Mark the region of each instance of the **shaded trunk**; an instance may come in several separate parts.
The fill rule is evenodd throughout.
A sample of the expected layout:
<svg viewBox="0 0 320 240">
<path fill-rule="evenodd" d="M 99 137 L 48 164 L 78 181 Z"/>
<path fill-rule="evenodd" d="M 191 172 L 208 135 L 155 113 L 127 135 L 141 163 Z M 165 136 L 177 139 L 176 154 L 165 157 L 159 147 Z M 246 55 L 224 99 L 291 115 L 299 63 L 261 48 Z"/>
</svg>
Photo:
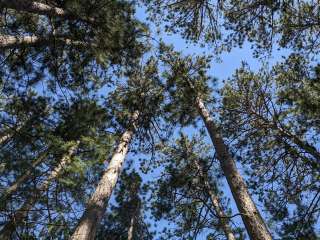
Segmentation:
<svg viewBox="0 0 320 240">
<path fill-rule="evenodd" d="M 98 184 L 95 191 L 88 202 L 85 210 L 73 234 L 70 239 L 73 240 L 90 240 L 94 239 L 96 234 L 97 228 L 100 223 L 114 188 L 118 179 L 120 173 L 127 153 L 129 148 L 130 143 L 134 133 L 135 125 L 139 115 L 137 111 L 133 115 L 132 120 L 132 124 L 129 129 L 124 132 L 121 137 L 118 145 L 110 161 L 108 166 Z"/>
<path fill-rule="evenodd" d="M 219 161 L 224 174 L 230 187 L 232 194 L 242 218 L 250 239 L 255 240 L 271 240 L 272 238 L 270 233 L 261 216 L 248 191 L 247 185 L 238 170 L 235 162 L 231 156 L 229 152 L 227 147 L 224 142 L 220 132 L 213 119 L 210 115 L 203 102 L 201 98 L 197 96 L 195 105 L 204 122 L 211 139 L 216 151 L 217 157 Z"/>
<path fill-rule="evenodd" d="M 14 194 L 22 184 L 26 182 L 31 176 L 31 175 L 34 170 L 34 168 L 44 161 L 44 160 L 48 155 L 48 151 L 42 153 L 40 157 L 38 157 L 38 159 L 33 162 L 32 163 L 30 169 L 17 179 L 11 186 L 6 189 L 4 193 L 0 198 L 2 202 L 4 202 Z"/>
<path fill-rule="evenodd" d="M 10 48 L 24 46 L 30 46 L 43 45 L 47 46 L 48 45 L 53 44 L 56 42 L 60 42 L 65 44 L 66 45 L 70 45 L 87 46 L 89 45 L 85 43 L 80 41 L 76 41 L 69 39 L 66 38 L 62 36 L 61 36 L 39 37 L 34 35 L 30 36 L 18 36 L 4 35 L 0 35 L 0 48 Z"/>
<path fill-rule="evenodd" d="M 229 220 L 228 216 L 224 213 L 222 206 L 221 206 L 219 197 L 217 196 L 210 185 L 209 178 L 207 174 L 204 170 L 204 167 L 200 160 L 196 160 L 195 163 L 197 168 L 199 172 L 199 174 L 205 189 L 207 192 L 213 205 L 214 211 L 219 219 L 219 224 L 223 230 L 227 239 L 228 240 L 236 240 L 236 239 L 229 224 Z"/>
<path fill-rule="evenodd" d="M 0 239 L 3 240 L 10 240 L 17 227 L 22 225 L 24 221 L 28 214 L 28 213 L 35 204 L 36 203 L 38 198 L 37 197 L 43 192 L 47 191 L 52 180 L 53 180 L 59 176 L 63 171 L 63 170 L 70 161 L 72 156 L 75 152 L 79 144 L 79 142 L 77 142 L 77 144 L 73 146 L 69 149 L 68 153 L 64 155 L 58 165 L 51 172 L 47 178 L 40 186 L 30 198 L 26 200 L 22 206 L 13 214 L 9 220 L 4 226 L 0 232 Z"/>
</svg>

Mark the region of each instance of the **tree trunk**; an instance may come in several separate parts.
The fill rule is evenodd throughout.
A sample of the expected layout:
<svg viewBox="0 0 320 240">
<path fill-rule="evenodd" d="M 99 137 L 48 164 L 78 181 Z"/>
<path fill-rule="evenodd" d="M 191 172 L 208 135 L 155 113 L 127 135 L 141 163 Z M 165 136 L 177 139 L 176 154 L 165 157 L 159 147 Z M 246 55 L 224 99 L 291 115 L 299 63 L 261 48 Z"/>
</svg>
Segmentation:
<svg viewBox="0 0 320 240">
<path fill-rule="evenodd" d="M 37 14 L 50 16 L 69 17 L 68 13 L 64 10 L 61 8 L 53 7 L 49 5 L 42 3 L 29 0 L 0 0 L 0 7 L 3 8 L 7 8 L 14 9 L 18 11 L 23 11 Z"/>
<path fill-rule="evenodd" d="M 6 49 L 7 48 L 19 47 L 24 45 L 27 46 L 43 45 L 47 46 L 56 42 L 61 42 L 67 45 L 68 45 L 88 46 L 88 44 L 80 41 L 74 41 L 70 39 L 65 38 L 62 36 L 53 36 L 55 35 L 48 37 L 39 37 L 34 35 L 30 36 L 18 36 L 4 35 L 0 35 L 0 48 Z"/>
<path fill-rule="evenodd" d="M 196 160 L 195 163 L 197 168 L 199 172 L 199 174 L 205 189 L 209 195 L 211 201 L 215 212 L 217 216 L 219 219 L 219 224 L 222 228 L 224 232 L 227 239 L 228 240 L 236 240 L 236 239 L 229 224 L 229 219 L 227 215 L 224 212 L 220 203 L 219 197 L 217 196 L 210 185 L 209 178 L 207 174 L 204 169 L 204 167 L 200 160 Z"/>
<path fill-rule="evenodd" d="M 73 146 L 69 149 L 68 153 L 64 155 L 58 165 L 51 172 L 48 177 L 40 186 L 35 192 L 33 196 L 26 200 L 20 209 L 16 211 L 6 224 L 4 226 L 0 232 L 0 239 L 4 240 L 8 240 L 12 239 L 12 236 L 18 226 L 22 225 L 24 220 L 28 214 L 28 213 L 37 201 L 37 196 L 41 194 L 41 192 L 44 192 L 48 190 L 50 182 L 56 178 L 61 174 L 63 170 L 70 161 L 72 156 L 75 152 L 79 144 L 79 142 L 77 142 L 77 144 Z"/>
<path fill-rule="evenodd" d="M 13 9 L 18 11 L 22 11 L 51 17 L 60 17 L 66 19 L 76 20 L 80 20 L 86 22 L 93 23 L 94 19 L 93 18 L 85 19 L 79 17 L 66 10 L 43 3 L 38 2 L 30 0 L 0 0 L 0 8 L 8 8 Z"/>
<path fill-rule="evenodd" d="M 7 139 L 8 139 L 12 136 L 9 134 L 7 134 L 0 137 L 0 144 L 1 144 L 7 141 Z"/>
<path fill-rule="evenodd" d="M 133 236 L 135 221 L 135 217 L 137 217 L 133 214 L 131 217 L 130 224 L 128 231 L 128 240 L 133 240 Z"/>
<path fill-rule="evenodd" d="M 0 144 L 3 144 L 5 142 L 15 134 L 15 133 L 20 131 L 23 125 L 19 125 L 21 126 L 17 126 L 16 129 L 12 129 L 12 132 L 6 134 L 0 137 Z M 0 36 L 0 47 L 1 45 L 1 34 Z"/>
<path fill-rule="evenodd" d="M 199 113 L 201 115 L 216 151 L 219 162 L 229 185 L 239 211 L 249 236 L 253 240 L 271 240 L 272 238 L 270 233 L 261 216 L 250 195 L 246 184 L 244 180 L 240 174 L 238 170 L 235 162 L 228 151 L 228 149 L 224 142 L 219 130 L 209 113 L 200 97 L 196 97 L 196 103 L 195 103 Z"/>
<path fill-rule="evenodd" d="M 135 125 L 139 115 L 137 110 L 132 117 L 132 124 L 122 135 L 119 143 L 110 161 L 108 166 L 98 184 L 95 191 L 88 202 L 86 209 L 83 214 L 70 240 L 93 240 L 96 234 L 97 228 L 100 223 L 112 193 L 117 181 L 122 168 L 123 163 L 129 148 L 130 143 L 134 133 Z"/>
<path fill-rule="evenodd" d="M 13 195 L 22 184 L 31 177 L 31 173 L 33 172 L 33 169 L 41 163 L 42 163 L 44 159 L 48 156 L 48 151 L 45 152 L 41 154 L 41 155 L 36 161 L 32 162 L 30 169 L 17 179 L 11 186 L 6 189 L 4 193 L 0 198 L 2 202 L 4 202 Z"/>
</svg>

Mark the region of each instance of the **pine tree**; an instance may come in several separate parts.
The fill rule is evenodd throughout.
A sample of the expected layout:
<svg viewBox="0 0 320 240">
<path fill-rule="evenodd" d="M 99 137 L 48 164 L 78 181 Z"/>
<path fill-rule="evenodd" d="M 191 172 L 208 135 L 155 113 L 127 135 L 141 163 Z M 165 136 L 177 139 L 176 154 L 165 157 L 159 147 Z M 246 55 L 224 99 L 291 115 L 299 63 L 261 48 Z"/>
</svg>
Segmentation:
<svg viewBox="0 0 320 240">
<path fill-rule="evenodd" d="M 262 69 L 257 73 L 252 72 L 246 65 L 236 71 L 233 78 L 226 85 L 223 90 L 223 109 L 222 114 L 224 131 L 232 138 L 237 135 L 233 147 L 237 149 L 242 160 L 248 167 L 251 185 L 273 217 L 272 218 L 279 226 L 286 225 L 290 230 L 286 230 L 287 236 L 301 236 L 305 230 L 307 235 L 303 237 L 310 239 L 315 239 L 314 235 L 310 233 L 316 217 L 319 213 L 316 206 L 319 200 L 318 187 L 319 151 L 316 146 L 319 141 L 318 132 L 318 105 L 317 96 L 319 95 L 317 66 L 310 66 L 307 60 L 298 55 L 293 55 L 284 61 L 274 66 L 270 71 Z M 281 227 L 277 227 L 277 231 L 282 232 Z"/>
<path fill-rule="evenodd" d="M 167 84 L 172 102 L 168 106 L 171 111 L 175 110 L 178 115 L 188 114 L 191 121 L 195 119 L 191 118 L 200 116 L 208 132 L 214 146 L 222 170 L 226 178 L 248 233 L 251 239 L 272 239 L 271 235 L 249 193 L 248 188 L 236 165 L 236 164 L 223 139 L 218 125 L 206 107 L 204 101 L 209 98 L 210 94 L 208 84 L 209 79 L 206 75 L 206 70 L 208 67 L 208 59 L 203 57 L 199 57 L 194 60 L 190 57 L 183 58 L 179 53 L 173 51 L 168 47 L 163 46 L 163 53 L 162 58 L 169 68 L 166 73 L 167 77 Z M 178 110 L 173 107 L 178 106 Z"/>
<path fill-rule="evenodd" d="M 110 207 L 110 211 L 103 219 L 101 228 L 97 234 L 97 239 L 123 239 L 132 240 L 139 239 L 148 240 L 153 239 L 153 233 L 148 230 L 148 225 L 144 219 L 144 211 L 142 197 L 145 193 L 142 184 L 142 179 L 135 170 L 131 171 L 126 170 L 121 175 L 117 189 L 115 191 L 115 195 L 116 203 Z"/>
<path fill-rule="evenodd" d="M 153 190 L 154 195 L 153 211 L 156 218 L 164 217 L 178 225 L 171 234 L 183 238 L 189 236 L 195 239 L 198 234 L 207 232 L 207 236 L 224 235 L 224 239 L 236 239 L 235 234 L 230 225 L 230 218 L 225 211 L 222 203 L 219 188 L 219 181 L 217 176 L 210 176 L 209 173 L 218 171 L 211 165 L 216 165 L 213 161 L 213 155 L 210 150 L 210 146 L 206 145 L 201 137 L 195 136 L 190 140 L 183 135 L 173 143 L 168 146 L 161 146 L 161 151 L 160 156 L 161 166 L 165 168 L 161 178 L 156 181 L 156 190 Z"/>
<path fill-rule="evenodd" d="M 75 143 L 77 144 L 71 145 L 71 146 L 67 154 L 63 155 L 59 163 L 50 173 L 45 181 L 40 185 L 38 189 L 35 190 L 35 195 L 31 197 L 25 202 L 23 204 L 20 208 L 20 209 L 16 211 L 0 231 L 0 235 L 1 239 L 7 240 L 11 239 L 12 236 L 18 226 L 22 224 L 26 216 L 37 200 L 37 196 L 39 193 L 47 191 L 49 187 L 50 182 L 56 178 L 61 174 L 63 170 L 66 166 L 71 160 L 72 155 L 76 152 L 77 148 L 78 148 L 79 142 Z"/>
<path fill-rule="evenodd" d="M 319 20 L 319 13 L 320 7 L 317 1 L 260 1 L 250 0 L 246 1 L 236 0 L 229 1 L 221 0 L 206 0 L 202 1 L 188 0 L 171 0 L 167 1 L 161 0 L 154 1 L 146 0 L 142 0 L 146 5 L 149 12 L 149 19 L 153 21 L 170 33 L 180 33 L 185 39 L 197 42 L 208 43 L 218 51 L 225 50 L 231 51 L 233 47 L 242 46 L 247 40 L 254 46 L 257 54 L 264 54 L 275 48 L 287 48 L 313 55 L 317 54 L 319 50 L 319 40 L 317 36 L 320 27 Z"/>
<path fill-rule="evenodd" d="M 109 95 L 109 106 L 114 106 L 110 109 L 115 113 L 114 116 L 119 119 L 118 122 L 124 129 L 112 157 L 87 205 L 85 210 L 74 232 L 70 239 L 93 239 L 95 236 L 111 195 L 119 177 L 126 156 L 135 131 L 149 131 L 153 118 L 158 118 L 157 114 L 160 110 L 159 106 L 162 100 L 162 90 L 158 78 L 157 62 L 151 58 L 142 69 L 138 67 L 132 69 L 129 76 L 127 86 L 119 86 L 114 93 Z"/>
</svg>

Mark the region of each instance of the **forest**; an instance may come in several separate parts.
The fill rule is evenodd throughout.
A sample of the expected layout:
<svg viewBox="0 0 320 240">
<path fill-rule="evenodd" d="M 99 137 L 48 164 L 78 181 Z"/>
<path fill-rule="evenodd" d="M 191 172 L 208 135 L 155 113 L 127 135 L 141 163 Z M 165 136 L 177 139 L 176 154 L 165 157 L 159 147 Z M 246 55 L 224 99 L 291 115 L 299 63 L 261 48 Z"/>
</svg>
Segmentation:
<svg viewBox="0 0 320 240">
<path fill-rule="evenodd" d="M 0 240 L 68 239 L 73 240 L 320 240 L 320 0 L 0 0 L 0 236 Z"/>
</svg>

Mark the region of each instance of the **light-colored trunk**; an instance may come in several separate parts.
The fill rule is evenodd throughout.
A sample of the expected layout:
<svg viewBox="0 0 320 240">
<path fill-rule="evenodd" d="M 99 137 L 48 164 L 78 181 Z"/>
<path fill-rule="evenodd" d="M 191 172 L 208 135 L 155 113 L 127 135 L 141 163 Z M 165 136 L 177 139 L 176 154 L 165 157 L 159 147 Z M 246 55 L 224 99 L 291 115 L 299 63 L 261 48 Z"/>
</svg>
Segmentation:
<svg viewBox="0 0 320 240">
<path fill-rule="evenodd" d="M 0 144 L 2 144 L 12 137 L 13 136 L 15 132 L 19 132 L 21 130 L 22 126 L 21 124 L 19 127 L 18 125 L 14 131 L 12 128 L 12 131 L 0 137 Z M 0 37 L 0 45 L 1 43 L 1 35 Z"/>
<path fill-rule="evenodd" d="M 60 42 L 66 45 L 89 46 L 87 45 L 89 44 L 79 41 L 75 41 L 59 36 L 43 37 L 39 37 L 34 35 L 30 36 L 18 36 L 4 35 L 0 35 L 0 48 L 7 48 L 18 47 L 24 45 L 30 46 L 39 45 L 48 45 L 52 44 L 56 42 Z"/>
<path fill-rule="evenodd" d="M 211 184 L 210 186 L 209 178 L 207 174 L 204 169 L 204 167 L 200 160 L 195 160 L 195 164 L 199 172 L 200 177 L 202 180 L 203 185 L 204 183 L 204 187 L 208 194 L 212 203 L 214 210 L 214 211 L 219 219 L 219 224 L 223 230 L 227 239 L 228 240 L 236 240 L 236 239 L 231 228 L 229 224 L 229 220 L 228 216 L 224 213 L 223 209 L 220 203 L 220 199 L 219 198 L 212 189 Z"/>
<path fill-rule="evenodd" d="M 217 156 L 224 174 L 230 187 L 232 194 L 242 218 L 250 239 L 255 240 L 271 240 L 272 237 L 259 212 L 250 195 L 246 184 L 244 180 L 238 170 L 235 162 L 231 156 L 218 128 L 215 124 L 214 119 L 210 115 L 203 102 L 201 98 L 197 96 L 195 104 L 204 122 L 211 139 L 215 148 Z"/>
<path fill-rule="evenodd" d="M 7 141 L 7 138 L 8 140 L 11 136 L 11 134 L 7 134 L 5 135 L 0 137 L 0 144 L 2 144 Z"/>
<path fill-rule="evenodd" d="M 37 196 L 41 194 L 41 192 L 44 192 L 48 190 L 51 181 L 58 177 L 63 171 L 63 170 L 70 161 L 72 156 L 75 152 L 78 147 L 79 143 L 78 141 L 77 144 L 73 146 L 69 149 L 68 153 L 64 155 L 58 165 L 52 170 L 47 178 L 40 186 L 35 192 L 33 196 L 32 196 L 27 200 L 24 203 L 13 215 L 0 231 L 0 239 L 3 240 L 10 240 L 17 227 L 22 225 L 24 220 L 28 214 L 28 213 L 37 201 Z"/>
<path fill-rule="evenodd" d="M 40 15 L 43 15 L 51 17 L 60 17 L 65 19 L 80 20 L 85 22 L 94 23 L 94 19 L 92 18 L 84 19 L 68 11 L 61 8 L 56 7 L 48 5 L 49 4 L 41 3 L 36 1 L 28 0 L 0 0 L 0 8 L 6 8 L 13 9 L 17 11 L 20 11 L 32 13 Z"/>
<path fill-rule="evenodd" d="M 139 115 L 139 112 L 136 111 L 132 117 L 132 126 L 122 134 L 118 145 L 111 159 L 107 168 L 104 172 L 102 177 L 99 182 L 95 190 L 87 204 L 86 208 L 73 234 L 70 239 L 73 240 L 93 240 L 96 234 L 97 228 L 100 223 L 114 188 L 118 179 L 120 173 L 127 153 L 129 148 L 130 143 L 134 133 L 135 126 L 134 126 Z"/>
<path fill-rule="evenodd" d="M 130 225 L 128 231 L 128 240 L 133 240 L 133 236 L 135 221 L 135 217 L 137 216 L 133 215 L 131 216 Z"/>
<path fill-rule="evenodd" d="M 37 14 L 41 15 L 54 16 L 64 17 L 68 17 L 68 13 L 64 10 L 61 8 L 54 7 L 46 4 L 30 0 L 0 0 L 0 7 L 14 9 L 18 11 L 23 11 Z"/>
<path fill-rule="evenodd" d="M 32 163 L 30 169 L 28 170 L 21 176 L 9 187 L 5 190 L 4 194 L 0 197 L 1 201 L 5 201 L 9 198 L 17 191 L 20 186 L 30 178 L 34 168 L 44 161 L 48 154 L 47 150 L 46 152 L 42 153 L 40 157 L 38 157 L 38 159 L 33 162 Z"/>
</svg>

